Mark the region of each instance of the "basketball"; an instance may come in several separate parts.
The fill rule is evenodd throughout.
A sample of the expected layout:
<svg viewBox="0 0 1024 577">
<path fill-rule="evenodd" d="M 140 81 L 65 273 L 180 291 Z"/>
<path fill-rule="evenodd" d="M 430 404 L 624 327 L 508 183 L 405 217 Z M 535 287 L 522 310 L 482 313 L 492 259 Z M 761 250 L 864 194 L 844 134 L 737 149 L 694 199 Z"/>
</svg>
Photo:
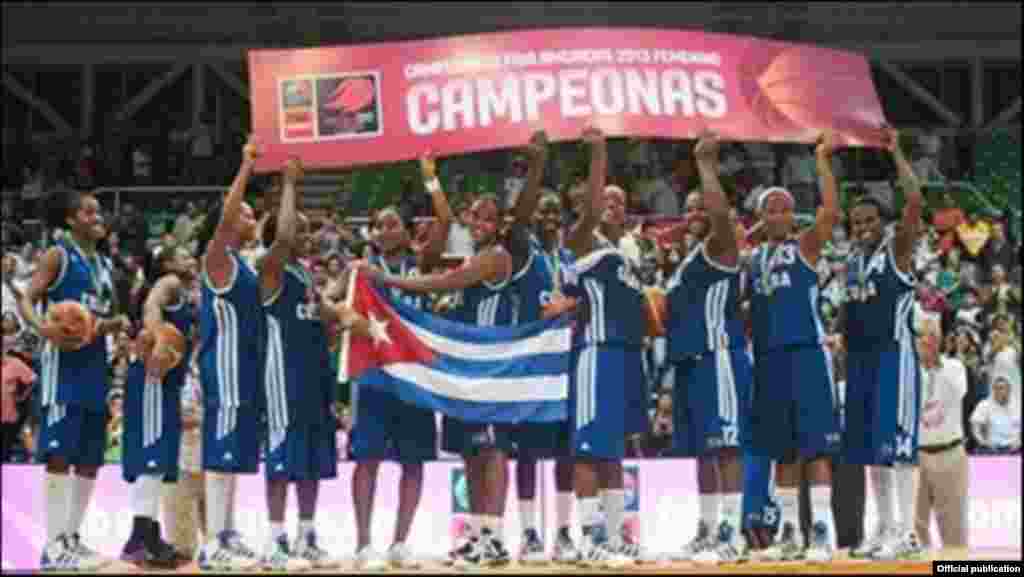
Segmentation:
<svg viewBox="0 0 1024 577">
<path fill-rule="evenodd" d="M 644 288 L 644 296 L 647 321 L 647 332 L 648 336 L 664 336 L 665 332 L 665 323 L 667 315 L 667 299 L 664 290 L 658 287 L 649 286 Z"/>
<path fill-rule="evenodd" d="M 374 86 L 372 81 L 366 78 L 356 78 L 343 81 L 335 90 L 328 105 L 329 108 L 340 109 L 348 113 L 359 112 L 372 104 L 374 96 Z"/>
<path fill-rule="evenodd" d="M 47 318 L 48 323 L 59 326 L 64 337 L 80 339 L 79 344 L 68 350 L 78 350 L 95 339 L 96 323 L 94 315 L 83 305 L 76 301 L 63 301 L 48 307 Z"/>
<path fill-rule="evenodd" d="M 164 321 L 154 330 L 143 330 L 140 335 L 143 358 L 150 359 L 154 354 L 161 353 L 160 359 L 166 359 L 166 363 L 159 367 L 163 371 L 168 371 L 178 366 L 187 353 L 187 345 L 185 337 L 173 324 Z"/>
</svg>

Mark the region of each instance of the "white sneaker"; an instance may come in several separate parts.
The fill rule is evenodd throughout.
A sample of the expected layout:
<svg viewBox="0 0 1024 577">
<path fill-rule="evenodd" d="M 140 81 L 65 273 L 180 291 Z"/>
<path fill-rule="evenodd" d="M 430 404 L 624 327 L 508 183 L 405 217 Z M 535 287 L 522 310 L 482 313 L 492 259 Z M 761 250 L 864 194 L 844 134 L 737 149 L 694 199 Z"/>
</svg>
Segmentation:
<svg viewBox="0 0 1024 577">
<path fill-rule="evenodd" d="M 805 554 L 807 561 L 813 563 L 828 563 L 832 561 L 834 557 L 834 548 L 832 542 L 830 529 L 824 523 L 819 521 L 811 529 L 812 533 L 811 542 Z"/>
<path fill-rule="evenodd" d="M 572 540 L 571 536 L 566 528 L 561 528 L 558 532 L 554 546 L 553 554 L 553 558 L 555 562 L 563 564 L 574 564 L 580 562 L 580 552 Z"/>
<path fill-rule="evenodd" d="M 332 557 L 324 550 L 319 547 L 317 543 L 317 537 L 315 532 L 310 532 L 304 538 L 300 536 L 296 540 L 292 548 L 293 555 L 307 561 L 316 569 L 326 569 L 339 568 L 341 565 L 341 561 Z"/>
<path fill-rule="evenodd" d="M 869 559 L 881 546 L 890 531 L 882 524 L 878 524 L 875 531 L 870 536 L 866 538 L 856 547 L 850 550 L 849 557 L 857 559 Z"/>
<path fill-rule="evenodd" d="M 581 557 L 580 565 L 584 567 L 605 569 L 620 570 L 630 567 L 634 564 L 633 560 L 613 549 L 608 541 L 601 543 L 595 543 L 592 537 L 588 536 L 584 536 L 582 540 Z"/>
<path fill-rule="evenodd" d="M 418 569 L 421 565 L 420 561 L 415 558 L 407 545 L 403 542 L 393 543 L 387 552 L 388 562 L 393 568 L 404 569 Z"/>
<path fill-rule="evenodd" d="M 59 536 L 44 547 L 41 557 L 40 564 L 40 571 L 72 571 L 76 569 L 77 565 L 77 558 L 72 549 L 67 545 L 65 536 Z"/>
<path fill-rule="evenodd" d="M 769 547 L 759 552 L 758 557 L 759 560 L 772 562 L 780 562 L 802 560 L 804 556 L 803 548 L 799 542 L 800 539 L 793 524 L 787 522 L 783 526 L 780 537 Z"/>
<path fill-rule="evenodd" d="M 67 538 L 68 547 L 73 553 L 76 560 L 76 568 L 81 571 L 95 571 L 110 565 L 112 560 L 104 557 L 84 544 L 77 533 Z"/>
<path fill-rule="evenodd" d="M 681 550 L 670 555 L 670 558 L 674 561 L 694 561 L 698 555 L 712 546 L 713 542 L 709 529 L 703 522 L 699 522 L 696 535 L 690 542 L 683 546 Z"/>
<path fill-rule="evenodd" d="M 233 555 L 252 567 L 257 567 L 260 563 L 260 556 L 241 539 L 241 534 L 233 530 L 228 530 L 223 533 L 222 545 L 228 548 Z"/>
<path fill-rule="evenodd" d="M 259 559 L 236 554 L 229 545 L 224 535 L 223 535 L 200 547 L 197 553 L 197 564 L 200 570 L 207 571 L 245 571 L 253 569 L 259 566 Z"/>
<path fill-rule="evenodd" d="M 902 561 L 919 560 L 924 557 L 924 551 L 920 544 L 915 532 L 904 532 L 896 530 L 891 532 L 888 538 L 884 540 L 879 548 L 875 550 L 871 557 L 872 560 L 887 561 Z"/>
<path fill-rule="evenodd" d="M 380 571 L 388 568 L 388 563 L 382 554 L 373 549 L 371 544 L 357 552 L 356 559 L 356 568 L 360 570 L 373 571 Z"/>
<path fill-rule="evenodd" d="M 286 535 L 282 535 L 276 539 L 270 539 L 261 562 L 264 569 L 278 571 L 306 571 L 312 569 L 313 565 L 310 561 L 294 555 L 289 545 L 288 539 Z"/>
<path fill-rule="evenodd" d="M 709 564 L 732 563 L 739 563 L 747 561 L 746 549 L 741 538 L 730 524 L 723 522 L 718 529 L 717 540 L 709 542 L 709 546 L 695 555 L 693 561 L 699 563 Z"/>
<path fill-rule="evenodd" d="M 549 560 L 545 552 L 544 545 L 535 529 L 527 529 L 523 534 L 519 554 L 519 562 L 523 564 L 532 565 L 540 565 L 548 563 Z"/>
</svg>

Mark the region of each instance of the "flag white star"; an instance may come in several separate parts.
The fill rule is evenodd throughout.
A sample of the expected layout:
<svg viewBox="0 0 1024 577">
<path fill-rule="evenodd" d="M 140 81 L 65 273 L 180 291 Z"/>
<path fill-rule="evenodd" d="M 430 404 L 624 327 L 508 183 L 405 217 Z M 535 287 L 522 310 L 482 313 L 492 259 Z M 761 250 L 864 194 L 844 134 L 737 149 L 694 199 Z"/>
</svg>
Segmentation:
<svg viewBox="0 0 1024 577">
<path fill-rule="evenodd" d="M 375 346 L 379 346 L 381 342 L 385 342 L 390 345 L 393 344 L 388 334 L 387 330 L 388 320 L 379 320 L 370 312 L 369 319 L 370 326 L 369 331 L 374 342 Z"/>
</svg>

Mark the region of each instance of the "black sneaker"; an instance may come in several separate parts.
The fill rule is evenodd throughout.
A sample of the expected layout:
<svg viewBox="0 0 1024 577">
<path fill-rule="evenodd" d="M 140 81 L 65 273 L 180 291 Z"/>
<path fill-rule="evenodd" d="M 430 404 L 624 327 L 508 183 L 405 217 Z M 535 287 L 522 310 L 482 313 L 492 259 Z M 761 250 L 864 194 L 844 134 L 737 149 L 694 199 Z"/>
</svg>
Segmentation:
<svg viewBox="0 0 1024 577">
<path fill-rule="evenodd" d="M 123 561 L 144 569 L 174 569 L 178 567 L 178 562 L 173 553 L 166 550 L 160 550 L 152 545 L 136 539 L 127 541 L 123 549 L 120 558 Z"/>
<path fill-rule="evenodd" d="M 511 555 L 500 540 L 493 535 L 489 530 L 485 529 L 481 532 L 480 545 L 481 552 L 480 559 L 480 564 L 486 566 L 502 566 L 511 562 Z"/>
<path fill-rule="evenodd" d="M 457 543 L 456 548 L 449 553 L 449 564 L 455 568 L 466 568 L 479 565 L 481 561 L 481 550 L 480 539 L 477 537 L 472 537 L 460 543 Z"/>
</svg>

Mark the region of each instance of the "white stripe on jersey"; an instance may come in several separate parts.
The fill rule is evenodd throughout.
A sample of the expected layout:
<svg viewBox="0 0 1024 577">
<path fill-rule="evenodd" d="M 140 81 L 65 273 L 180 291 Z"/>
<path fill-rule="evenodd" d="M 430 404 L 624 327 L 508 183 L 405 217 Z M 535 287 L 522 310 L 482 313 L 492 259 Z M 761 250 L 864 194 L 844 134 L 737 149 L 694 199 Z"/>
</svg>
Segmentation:
<svg viewBox="0 0 1024 577">
<path fill-rule="evenodd" d="M 60 360 L 59 351 L 52 342 L 47 341 L 44 348 L 41 358 L 42 386 L 42 396 L 41 405 L 44 407 L 56 402 L 57 394 L 57 384 Z"/>
<path fill-rule="evenodd" d="M 589 324 L 587 330 L 587 335 L 592 343 L 601 343 L 605 342 L 606 334 L 604 300 L 603 286 L 595 279 L 584 279 L 584 287 L 587 293 L 590 306 L 589 317 Z"/>
<path fill-rule="evenodd" d="M 723 279 L 710 286 L 705 298 L 705 317 L 707 345 L 709 352 L 719 348 L 721 337 L 725 336 L 725 317 L 726 305 L 728 301 L 729 285 L 729 279 Z"/>
<path fill-rule="evenodd" d="M 896 317 L 894 323 L 895 325 L 893 338 L 898 342 L 902 342 L 909 333 L 913 311 L 913 302 L 914 292 L 908 292 L 900 297 L 897 303 L 895 313 Z"/>
<path fill-rule="evenodd" d="M 577 366 L 577 410 L 576 429 L 581 430 L 592 422 L 596 416 L 597 385 L 596 376 L 597 348 L 593 346 L 585 346 L 580 354 Z"/>
<path fill-rule="evenodd" d="M 47 416 L 47 426 L 53 426 L 63 420 L 67 413 L 67 406 L 63 404 L 54 403 L 50 405 L 50 409 Z"/>
<path fill-rule="evenodd" d="M 162 435 L 163 429 L 163 416 L 162 412 L 163 398 L 163 387 L 161 383 L 157 382 L 145 382 L 143 385 L 144 389 L 143 398 L 143 446 L 148 447 L 157 442 Z"/>
<path fill-rule="evenodd" d="M 716 361 L 719 413 L 719 417 L 729 425 L 738 427 L 738 405 L 736 391 L 736 382 L 731 357 L 731 351 L 726 347 L 717 349 L 714 353 Z"/>
<path fill-rule="evenodd" d="M 238 325 L 237 312 L 232 304 L 221 298 L 216 298 L 214 304 L 218 335 L 216 339 L 217 373 L 219 398 L 221 406 L 237 406 L 240 398 L 238 375 Z"/>
<path fill-rule="evenodd" d="M 824 343 L 826 335 L 820 316 L 819 308 L 820 290 L 816 284 L 811 287 L 809 296 L 812 318 L 814 322 L 817 339 L 818 344 Z"/>
<path fill-rule="evenodd" d="M 914 347 L 911 335 L 905 330 L 904 337 L 900 342 L 898 386 L 898 423 L 902 431 L 910 435 L 918 418 L 919 409 L 917 395 L 915 368 Z"/>
<path fill-rule="evenodd" d="M 268 314 L 268 354 L 265 371 L 265 382 L 269 431 L 269 450 L 274 451 L 284 439 L 288 425 L 288 414 L 287 385 L 283 347 L 283 340 L 280 322 Z"/>
</svg>

